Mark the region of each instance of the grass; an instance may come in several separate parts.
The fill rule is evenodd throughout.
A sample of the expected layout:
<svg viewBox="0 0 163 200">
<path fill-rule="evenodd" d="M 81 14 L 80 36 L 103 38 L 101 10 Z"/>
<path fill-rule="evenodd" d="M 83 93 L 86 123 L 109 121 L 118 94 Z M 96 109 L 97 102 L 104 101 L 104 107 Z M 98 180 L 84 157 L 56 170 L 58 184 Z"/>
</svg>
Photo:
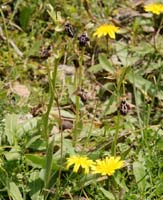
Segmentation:
<svg viewBox="0 0 163 200">
<path fill-rule="evenodd" d="M 35 1 L 30 0 L 24 1 L 14 1 L 3 1 L 0 5 L 0 178 L 0 199 L 5 200 L 69 200 L 82 199 L 97 200 L 135 200 L 139 199 L 156 200 L 163 200 L 163 135 L 162 124 L 163 94 L 162 90 L 163 84 L 163 61 L 162 34 L 163 30 L 162 23 L 162 13 L 156 15 L 149 12 L 144 12 L 144 3 L 133 4 L 129 1 L 89 1 L 85 0 L 81 1 Z M 102 159 L 108 156 L 120 156 L 124 163 L 123 168 L 116 170 L 112 176 L 88 173 L 84 173 L 81 166 L 76 174 L 71 167 L 66 169 L 66 159 L 74 155 L 85 155 L 92 160 Z M 98 38 L 93 35 L 99 25 L 110 23 L 116 25 L 121 30 L 116 35 L 115 39 L 111 39 L 109 35 Z M 65 29 L 65 24 L 70 24 L 75 35 L 71 36 Z M 83 33 L 87 33 L 89 39 L 82 47 L 81 38 Z"/>
</svg>

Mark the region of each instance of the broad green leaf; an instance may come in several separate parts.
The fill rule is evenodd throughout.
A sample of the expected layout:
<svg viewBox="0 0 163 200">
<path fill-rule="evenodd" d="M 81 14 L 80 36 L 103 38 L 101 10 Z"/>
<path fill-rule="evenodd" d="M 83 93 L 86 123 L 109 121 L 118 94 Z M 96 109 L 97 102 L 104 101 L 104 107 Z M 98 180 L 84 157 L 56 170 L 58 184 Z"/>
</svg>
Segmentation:
<svg viewBox="0 0 163 200">
<path fill-rule="evenodd" d="M 30 131 L 35 129 L 37 126 L 38 120 L 39 119 L 35 117 L 35 118 L 28 119 L 23 123 L 19 125 L 19 128 L 17 132 L 18 132 L 18 136 L 21 137 L 25 134 L 30 132 Z"/>
<path fill-rule="evenodd" d="M 145 79 L 140 75 L 139 74 L 135 74 L 134 71 L 130 70 L 130 71 L 127 75 L 127 77 L 129 81 L 130 82 L 135 85 L 135 87 L 139 89 L 143 92 L 146 93 L 150 91 L 151 93 L 152 91 L 152 83 L 149 81 Z"/>
<path fill-rule="evenodd" d="M 111 62 L 110 62 L 105 54 L 100 54 L 99 57 L 99 64 L 93 66 L 89 68 L 89 71 L 95 73 L 99 72 L 100 71 L 105 70 L 110 73 L 113 74 L 115 71 L 114 67 L 113 67 Z"/>
<path fill-rule="evenodd" d="M 119 89 L 122 83 L 125 79 L 130 70 L 130 68 L 128 67 L 122 67 L 119 72 L 119 75 L 117 84 L 118 86 L 116 87 L 119 87 Z"/>
<path fill-rule="evenodd" d="M 70 155 L 74 155 L 75 153 L 75 147 L 73 145 L 71 140 L 65 139 L 64 138 L 63 144 L 65 153 L 68 153 Z"/>
<path fill-rule="evenodd" d="M 42 156 L 34 154 L 25 154 L 25 157 L 28 164 L 29 165 L 35 168 L 45 168 L 45 158 L 46 160 L 45 156 Z M 53 158 L 52 167 L 53 170 L 57 170 L 58 168 L 58 167 L 56 162 Z"/>
<path fill-rule="evenodd" d="M 135 64 L 136 61 L 139 60 L 139 56 L 134 55 L 134 57 L 132 54 L 132 57 L 129 53 L 129 48 L 127 44 L 121 41 L 117 42 L 116 42 L 115 46 L 118 58 L 119 58 L 123 66 L 127 67 L 128 66 L 133 66 L 131 65 Z"/>
<path fill-rule="evenodd" d="M 65 110 L 60 110 L 61 114 L 62 117 L 69 118 L 74 118 L 74 114 L 71 112 L 69 112 Z M 58 119 L 59 117 L 58 110 L 52 110 L 50 113 L 50 118 L 51 116 L 54 120 L 55 118 Z"/>
<path fill-rule="evenodd" d="M 75 14 L 77 11 L 75 7 L 73 5 L 65 4 L 64 9 L 66 13 L 68 13 L 69 16 Z"/>
<path fill-rule="evenodd" d="M 68 155 L 66 154 L 73 155 L 75 154 L 75 149 L 73 145 L 72 140 L 68 139 L 64 139 L 63 142 L 63 156 Z M 60 159 L 60 153 L 61 155 L 60 150 L 60 148 L 54 155 L 53 157 L 57 159 Z M 60 143 L 59 141 L 58 144 Z"/>
<path fill-rule="evenodd" d="M 37 40 L 39 41 L 35 41 L 32 45 L 32 46 L 29 50 L 27 54 L 29 55 L 27 56 L 34 56 L 38 55 L 39 50 L 42 44 L 42 40 Z"/>
<path fill-rule="evenodd" d="M 40 134 L 39 136 L 35 136 L 29 140 L 29 141 L 26 146 L 26 148 L 28 148 L 32 149 L 36 151 L 45 151 L 46 149 L 46 141 L 40 138 Z"/>
<path fill-rule="evenodd" d="M 95 65 L 91 66 L 88 70 L 89 72 L 96 73 L 103 70 L 103 69 L 100 64 Z"/>
<path fill-rule="evenodd" d="M 141 41 L 141 43 L 139 45 L 135 46 L 135 44 L 132 48 L 131 46 L 132 50 L 132 51 L 136 52 L 136 53 L 139 57 L 143 57 L 148 54 L 154 54 L 155 52 L 155 48 L 154 50 L 153 44 L 152 46 L 150 42 Z"/>
<path fill-rule="evenodd" d="M 158 184 L 156 184 L 156 193 L 159 197 L 159 195 L 162 196 L 163 196 L 163 183 L 160 179 L 160 183 Z"/>
<path fill-rule="evenodd" d="M 29 6 L 27 7 L 25 7 L 21 9 L 19 19 L 21 27 L 25 30 L 27 29 L 31 16 L 32 12 L 32 8 Z"/>
<path fill-rule="evenodd" d="M 7 184 L 8 180 L 8 176 L 7 172 L 4 168 L 0 166 L 0 182 L 3 184 L 4 188 Z"/>
<path fill-rule="evenodd" d="M 120 187 L 121 188 L 125 191 L 128 191 L 129 190 L 126 185 L 124 177 L 124 175 L 120 173 L 122 172 L 118 171 L 117 172 L 114 177 L 113 177 L 115 181 Z"/>
<path fill-rule="evenodd" d="M 112 64 L 108 59 L 106 55 L 107 54 L 100 54 L 99 56 L 99 60 L 101 67 L 112 74 L 116 71 L 115 70 L 113 66 L 112 65 Z"/>
<path fill-rule="evenodd" d="M 114 195 L 110 192 L 101 187 L 99 188 L 104 195 L 108 200 L 115 200 L 115 199 Z"/>
<path fill-rule="evenodd" d="M 129 148 L 125 150 L 125 151 L 121 153 L 121 158 L 123 159 L 124 157 L 124 160 L 129 153 L 130 153 L 131 149 L 131 147 L 129 147 Z"/>
<path fill-rule="evenodd" d="M 118 42 L 115 44 L 117 55 L 119 58 L 123 66 L 128 66 L 128 52 L 127 45 L 123 42 Z"/>
<path fill-rule="evenodd" d="M 45 166 L 45 157 L 39 155 L 33 154 L 26 154 L 25 157 L 28 164 L 29 165 L 35 168 L 44 168 Z"/>
<path fill-rule="evenodd" d="M 46 162 L 45 158 L 46 160 L 45 156 L 42 156 L 34 154 L 25 154 L 25 156 L 27 164 L 35 168 L 45 168 L 45 160 Z M 57 170 L 58 168 L 58 166 L 56 160 L 53 159 L 52 162 L 52 166 L 51 166 L 53 170 Z"/>
<path fill-rule="evenodd" d="M 105 108 L 106 107 L 104 111 L 104 115 L 103 113 L 104 116 L 115 112 L 117 109 L 117 102 L 116 104 L 117 100 L 117 96 L 114 94 L 112 94 L 110 98 L 106 101 L 105 106 L 106 104 Z"/>
<path fill-rule="evenodd" d="M 5 134 L 10 145 L 13 145 L 16 141 L 18 126 L 18 115 L 14 114 L 7 114 L 5 117 Z"/>
<path fill-rule="evenodd" d="M 32 200 L 37 200 L 35 199 L 42 200 L 44 199 L 42 195 L 41 196 L 41 191 L 43 187 L 43 182 L 40 177 L 40 171 L 38 170 L 36 170 L 30 173 L 29 184 L 30 191 L 29 193 Z"/>
<path fill-rule="evenodd" d="M 10 182 L 9 185 L 9 193 L 13 200 L 23 200 L 21 193 L 19 189 L 15 183 L 14 182 Z"/>
<path fill-rule="evenodd" d="M 44 177 L 45 188 L 48 188 L 49 187 L 49 183 L 51 178 L 52 171 L 53 157 L 54 140 L 54 136 L 50 142 L 49 142 L 46 156 L 45 169 L 45 179 Z"/>
<path fill-rule="evenodd" d="M 159 150 L 159 151 L 163 151 L 163 137 L 160 137 L 157 142 L 157 146 Z"/>
<path fill-rule="evenodd" d="M 144 191 L 146 184 L 146 179 L 145 175 L 146 177 L 145 169 L 142 163 L 137 161 L 136 160 L 133 164 L 133 173 L 135 177 L 136 181 L 137 184 L 140 191 Z"/>
<path fill-rule="evenodd" d="M 3 153 L 5 157 L 8 161 L 14 160 L 18 160 L 20 157 L 20 152 L 21 150 L 19 146 L 15 146 L 9 151 L 4 151 Z"/>
<path fill-rule="evenodd" d="M 35 135 L 37 136 L 33 136 L 27 143 L 25 148 L 27 149 L 28 148 L 32 146 L 30 145 L 34 145 L 32 144 L 37 143 L 38 140 L 40 143 L 41 144 L 42 143 L 40 139 L 41 137 L 41 135 Z M 41 147 L 40 146 L 36 146 L 36 148 L 37 150 L 37 147 Z"/>
</svg>

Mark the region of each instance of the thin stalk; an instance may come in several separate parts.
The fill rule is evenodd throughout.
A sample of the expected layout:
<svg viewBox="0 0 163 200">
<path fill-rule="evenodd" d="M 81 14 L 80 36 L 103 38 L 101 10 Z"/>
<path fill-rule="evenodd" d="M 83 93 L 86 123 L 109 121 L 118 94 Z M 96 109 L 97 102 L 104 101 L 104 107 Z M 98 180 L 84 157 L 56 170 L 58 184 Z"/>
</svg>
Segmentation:
<svg viewBox="0 0 163 200">
<path fill-rule="evenodd" d="M 113 142 L 111 149 L 111 154 L 114 156 L 116 156 L 117 144 L 118 137 L 120 124 L 120 114 L 118 109 L 118 114 L 116 120 L 116 129 L 114 137 Z M 119 104 L 120 96 L 121 83 L 124 81 L 120 81 L 117 77 L 117 104 Z"/>
<path fill-rule="evenodd" d="M 137 96 L 136 98 L 137 94 L 135 84 L 135 77 L 134 70 L 132 70 L 133 82 L 133 89 L 135 102 L 136 106 L 136 110 L 138 118 L 139 125 L 142 137 L 143 141 L 144 140 L 144 136 L 143 131 L 142 121 L 140 115 L 138 104 L 137 100 Z"/>
<path fill-rule="evenodd" d="M 79 117 L 80 113 L 79 112 L 80 102 L 80 98 L 76 93 L 75 100 L 76 112 L 75 121 L 75 125 L 73 133 L 73 145 L 77 144 L 76 143 L 77 131 L 77 127 L 79 120 L 80 115 Z M 78 69 L 76 69 L 75 72 L 74 82 L 75 90 L 76 92 L 78 89 Z"/>
<path fill-rule="evenodd" d="M 79 68 L 76 68 L 75 73 L 74 83 L 75 85 L 75 91 L 76 91 L 81 88 L 82 84 L 83 68 L 82 63 L 83 65 L 84 55 L 85 49 L 83 46 L 81 56 L 79 60 Z M 76 107 L 76 112 L 75 127 L 73 133 L 74 133 L 73 136 L 73 143 L 75 146 L 76 142 L 78 133 L 78 127 L 80 119 L 80 98 L 77 94 L 75 99 Z"/>
<path fill-rule="evenodd" d="M 48 124 L 49 116 L 53 103 L 55 95 L 55 86 L 56 82 L 57 70 L 58 61 L 55 61 L 53 73 L 52 77 L 53 76 L 51 80 L 51 76 L 50 71 L 48 64 L 47 65 L 48 76 L 49 88 L 49 97 L 50 95 L 48 106 L 46 114 L 45 112 L 43 123 L 44 121 L 44 133 L 43 133 L 46 143 L 46 148 L 48 145 L 48 133 L 49 135 L 48 130 L 49 132 L 48 128 Z"/>
<path fill-rule="evenodd" d="M 119 132 L 120 117 L 120 114 L 118 110 L 118 113 L 116 121 L 116 130 L 113 141 L 111 149 L 111 153 L 115 158 L 117 149 L 117 144 Z"/>
<path fill-rule="evenodd" d="M 90 128 L 89 128 L 86 140 L 84 144 L 84 150 L 86 148 L 89 142 L 89 141 L 93 127 L 94 118 L 93 117 L 90 123 Z M 98 106 L 97 102 L 96 101 L 95 104 L 94 111 L 95 109 L 94 114 L 95 116 Z"/>
<path fill-rule="evenodd" d="M 122 93 L 123 91 L 123 95 L 124 97 L 126 93 L 125 88 L 125 83 L 124 82 L 126 81 L 122 81 L 122 91 L 123 89 Z"/>
<path fill-rule="evenodd" d="M 61 136 L 60 147 L 60 166 L 63 166 L 63 135 L 62 120 L 60 106 L 59 104 L 58 97 L 54 100 L 56 100 L 56 104 L 58 109 L 59 118 L 60 132 Z M 57 187 L 56 194 L 59 194 L 59 190 L 61 182 L 61 177 L 62 167 L 60 167 L 59 170 L 58 174 Z"/>
<path fill-rule="evenodd" d="M 109 55 L 109 37 L 110 36 L 106 35 L 106 39 L 107 47 L 107 55 Z"/>
<path fill-rule="evenodd" d="M 44 185 L 45 189 L 48 189 L 50 180 L 51 173 L 52 167 L 52 160 L 53 152 L 54 140 L 54 136 L 52 139 L 50 143 L 49 142 L 49 127 L 48 129 L 49 121 L 49 115 L 52 108 L 55 96 L 55 89 L 56 83 L 57 71 L 58 63 L 59 59 L 56 59 L 54 65 L 53 73 L 52 74 L 52 79 L 51 77 L 50 70 L 48 65 L 47 63 L 48 74 L 49 88 L 49 94 L 50 96 L 47 111 L 44 116 L 43 119 L 44 127 L 43 131 L 44 130 L 43 134 L 46 142 L 46 157 L 45 170 Z M 47 199 L 47 195 L 46 193 L 46 197 Z"/>
</svg>

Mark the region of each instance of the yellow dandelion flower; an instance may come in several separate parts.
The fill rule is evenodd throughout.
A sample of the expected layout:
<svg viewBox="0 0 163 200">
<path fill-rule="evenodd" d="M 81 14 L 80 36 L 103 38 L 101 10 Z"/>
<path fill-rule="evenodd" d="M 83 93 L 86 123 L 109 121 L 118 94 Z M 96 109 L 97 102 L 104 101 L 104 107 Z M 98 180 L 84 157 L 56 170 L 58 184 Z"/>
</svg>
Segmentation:
<svg viewBox="0 0 163 200">
<path fill-rule="evenodd" d="M 96 160 L 96 164 L 91 167 L 93 171 L 93 173 L 99 173 L 103 175 L 106 175 L 111 176 L 115 171 L 116 170 L 122 168 L 124 164 L 124 161 L 120 160 L 120 157 L 107 157 L 101 160 Z"/>
<path fill-rule="evenodd" d="M 97 29 L 93 35 L 93 36 L 97 36 L 98 38 L 104 36 L 108 35 L 111 37 L 109 38 L 115 39 L 115 33 L 118 33 L 119 31 L 119 27 L 114 26 L 114 25 L 109 24 L 106 24 L 102 25 L 99 27 Z"/>
<path fill-rule="evenodd" d="M 152 3 L 144 6 L 144 10 L 147 12 L 152 12 L 153 14 L 160 15 L 158 14 L 163 13 L 163 4 L 157 3 Z"/>
<path fill-rule="evenodd" d="M 89 172 L 89 168 L 90 170 L 91 164 L 92 166 L 94 162 L 86 157 L 87 156 L 77 156 L 75 155 L 69 158 L 67 158 L 67 168 L 68 170 L 70 166 L 73 165 L 74 165 L 73 171 L 77 173 L 80 167 L 84 169 L 86 174 L 90 173 Z"/>
</svg>

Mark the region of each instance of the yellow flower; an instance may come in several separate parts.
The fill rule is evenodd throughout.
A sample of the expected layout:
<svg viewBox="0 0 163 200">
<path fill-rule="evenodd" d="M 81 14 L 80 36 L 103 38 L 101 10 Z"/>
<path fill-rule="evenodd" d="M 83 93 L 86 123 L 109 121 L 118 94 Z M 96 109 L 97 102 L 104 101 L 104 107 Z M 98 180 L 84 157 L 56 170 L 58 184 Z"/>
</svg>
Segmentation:
<svg viewBox="0 0 163 200">
<path fill-rule="evenodd" d="M 118 33 L 119 29 L 119 28 L 113 25 L 109 24 L 103 24 L 105 25 L 101 25 L 100 28 L 99 26 L 93 35 L 94 36 L 100 37 L 108 35 L 111 37 L 109 38 L 115 39 L 115 33 Z"/>
<path fill-rule="evenodd" d="M 157 15 L 158 15 L 163 12 L 163 4 L 158 4 L 160 3 L 154 4 L 156 3 L 152 3 L 144 6 L 144 10 L 147 12 L 151 12 Z"/>
<path fill-rule="evenodd" d="M 89 172 L 89 168 L 90 170 L 91 164 L 92 166 L 94 162 L 91 160 L 90 160 L 85 156 L 74 156 L 76 155 L 73 156 L 69 158 L 67 158 L 67 169 L 72 165 L 74 165 L 73 171 L 76 172 L 78 172 L 79 168 L 81 167 L 85 169 L 85 173 L 88 174 Z"/>
<path fill-rule="evenodd" d="M 93 171 L 93 173 L 99 173 L 103 175 L 107 175 L 110 176 L 114 173 L 116 169 L 119 169 L 123 167 L 124 163 L 124 161 L 120 160 L 120 157 L 105 157 L 104 159 L 100 160 L 96 160 L 96 164 L 91 167 Z"/>
</svg>

